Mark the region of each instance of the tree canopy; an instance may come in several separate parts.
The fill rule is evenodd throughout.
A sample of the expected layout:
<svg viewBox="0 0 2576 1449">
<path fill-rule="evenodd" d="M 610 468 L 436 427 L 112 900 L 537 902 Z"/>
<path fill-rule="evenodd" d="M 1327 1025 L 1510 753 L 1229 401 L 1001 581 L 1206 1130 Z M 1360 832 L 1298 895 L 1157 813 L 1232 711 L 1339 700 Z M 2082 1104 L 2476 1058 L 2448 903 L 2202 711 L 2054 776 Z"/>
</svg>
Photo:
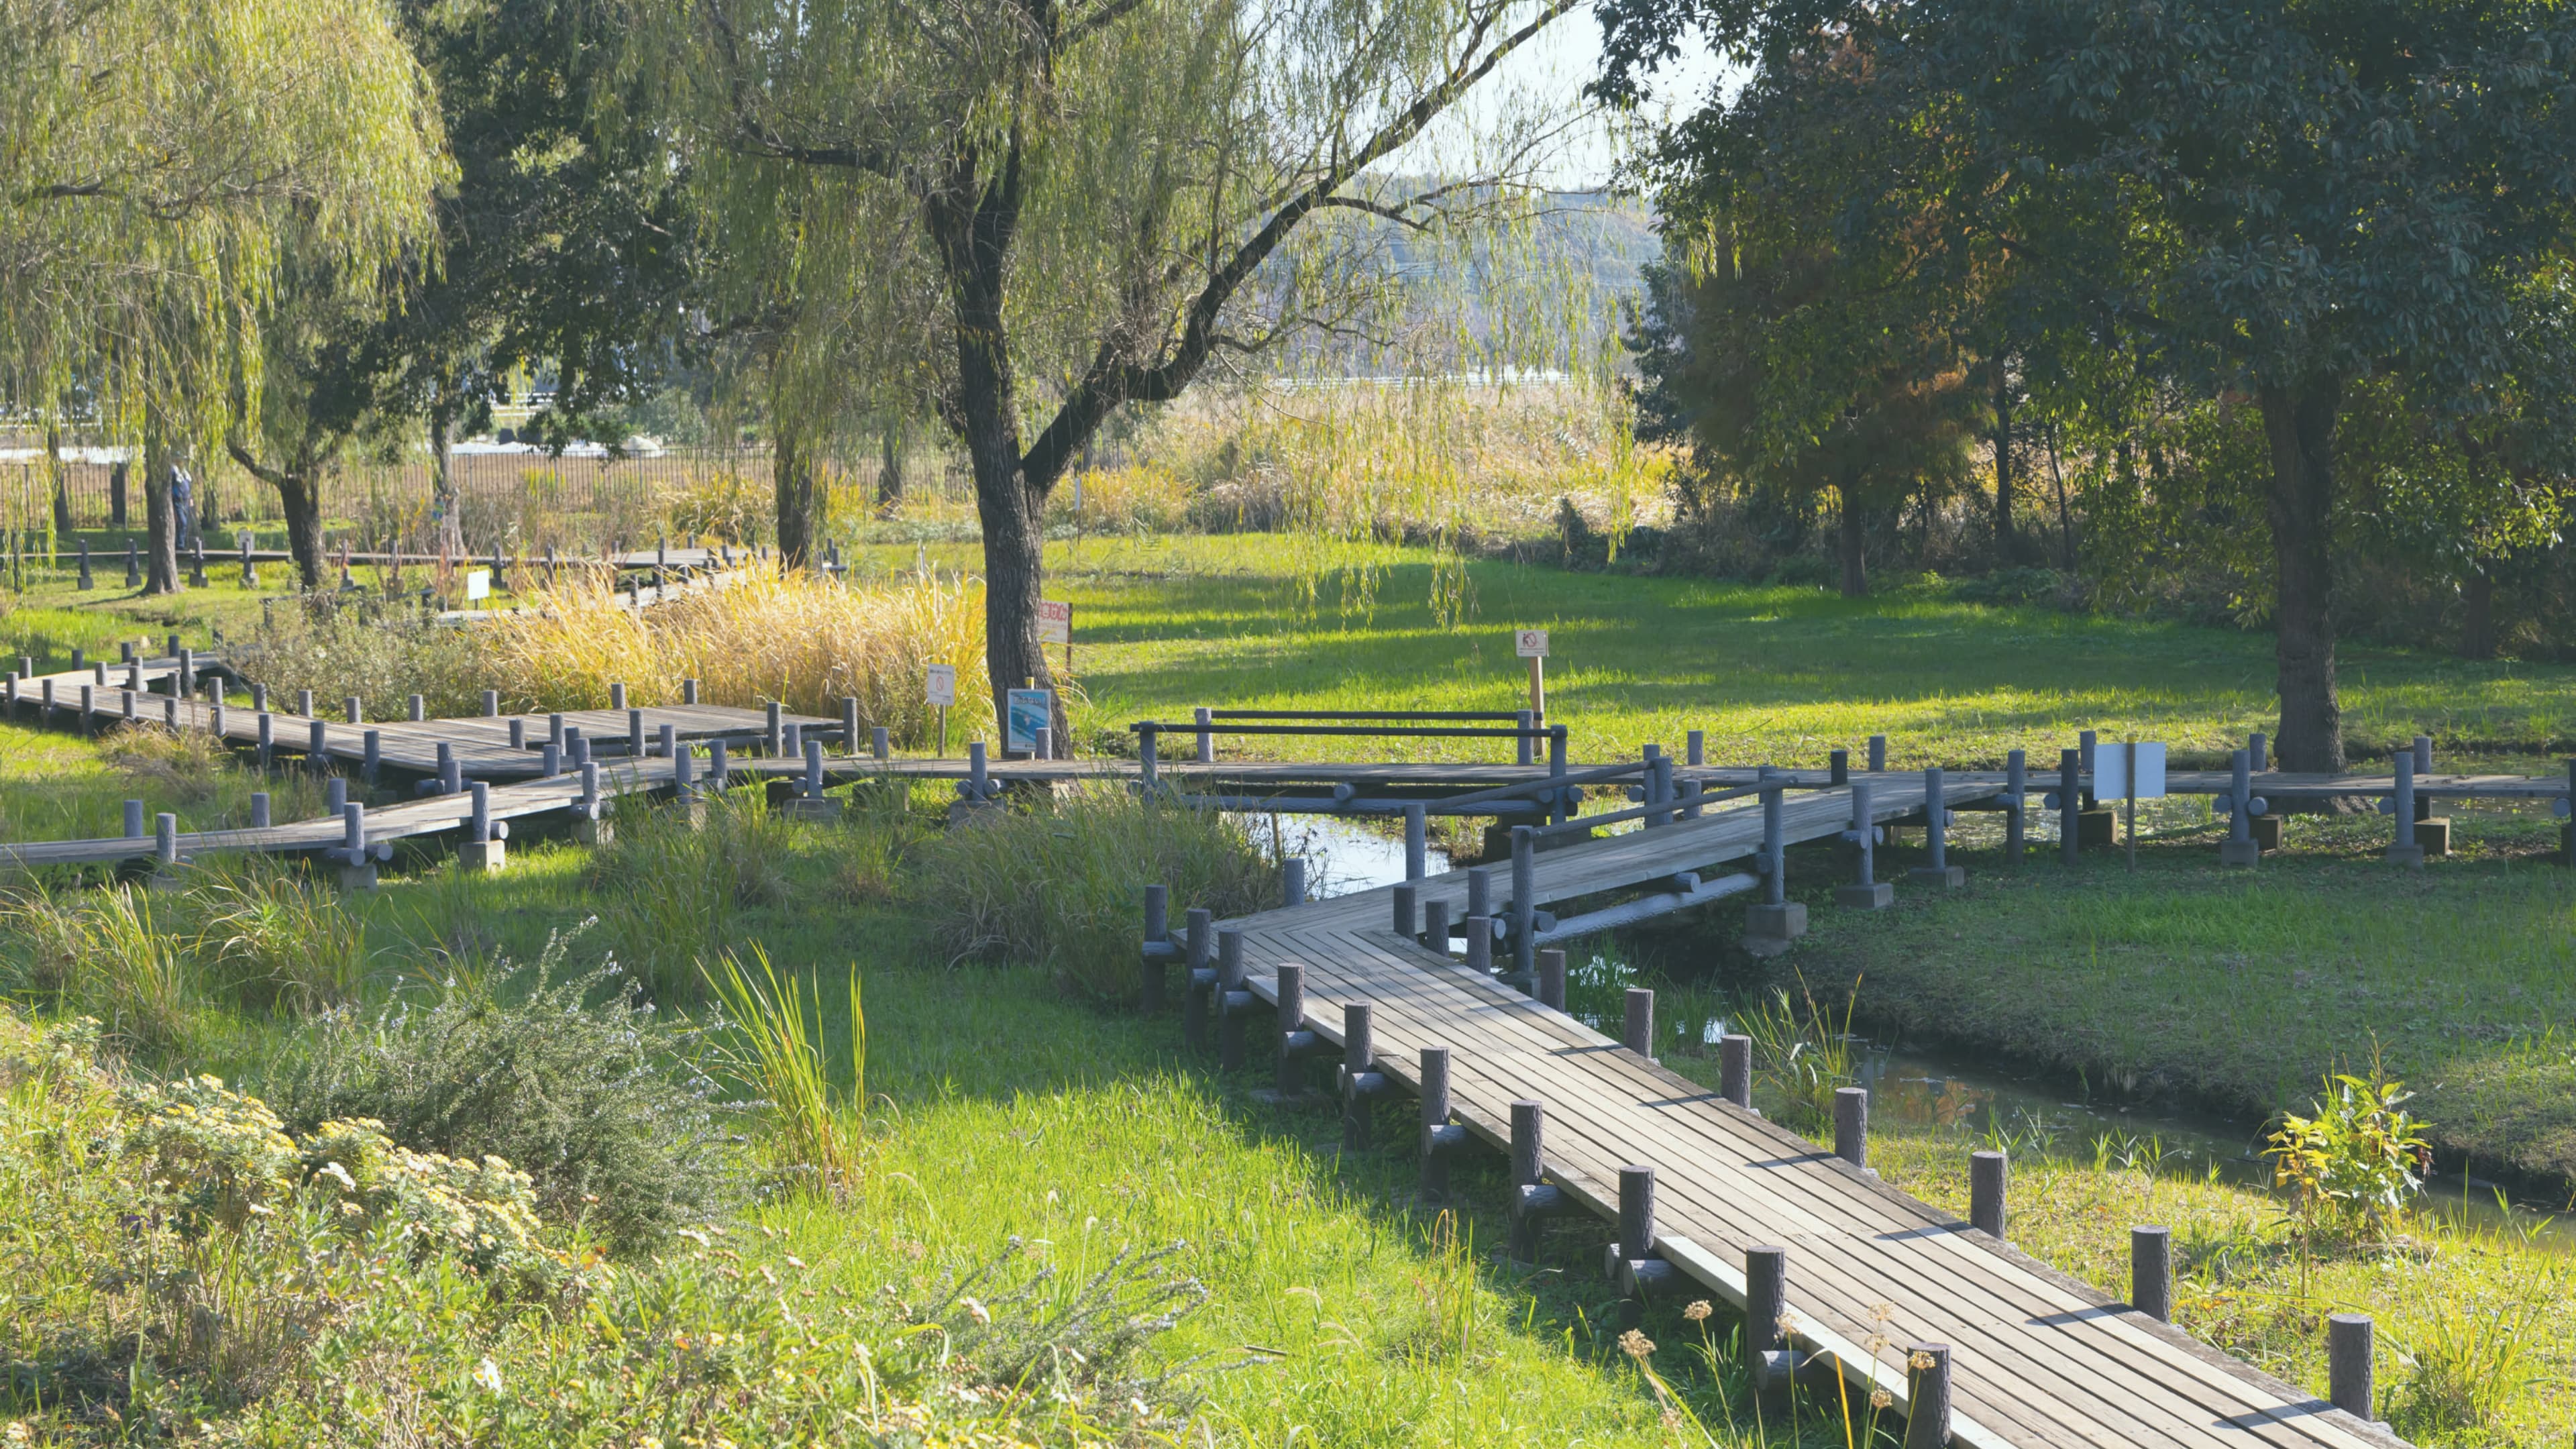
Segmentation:
<svg viewBox="0 0 2576 1449">
<path fill-rule="evenodd" d="M 146 443 L 154 588 L 177 586 L 162 456 L 181 444 L 215 452 L 238 416 L 256 414 L 265 363 L 260 330 L 287 258 L 329 268 L 351 294 L 374 294 L 388 265 L 427 240 L 431 195 L 451 174 L 431 87 L 381 0 L 0 0 L 0 211 L 0 395 L 47 413 L 76 385 L 95 402 L 106 435 Z"/>
<path fill-rule="evenodd" d="M 2280 757 L 2290 769 L 2337 769 L 2344 753 L 2334 682 L 2333 550 L 2350 504 L 2338 480 L 2337 435 L 2357 386 L 2384 378 L 2443 446 L 2474 438 L 2550 391 L 2516 379 L 2560 379 L 2568 366 L 2551 325 L 2576 198 L 2576 22 L 2555 6 L 2396 0 L 2360 5 L 2284 0 L 1919 0 L 1893 5 L 1612 2 L 1606 13 L 1610 93 L 1634 89 L 1636 69 L 1695 27 L 1760 69 L 1737 103 L 1714 102 L 1667 137 L 1663 184 L 1726 213 L 1825 218 L 1850 286 L 1899 292 L 1970 340 L 2009 332 L 2023 352 L 2117 351 L 2134 374 L 2199 397 L 2242 398 L 2263 420 L 2269 478 L 2262 497 L 2273 553 L 2272 617 L 2279 636 Z M 1783 404 L 1771 419 L 1784 438 L 1797 435 L 1831 394 Z M 1833 315 L 1817 314 L 1792 354 L 1830 357 Z"/>
<path fill-rule="evenodd" d="M 972 461 L 986 555 L 989 664 L 997 692 L 1050 674 L 1036 638 L 1042 502 L 1115 408 L 1171 401 L 1207 371 L 1305 337 L 1374 337 L 1399 303 L 1391 270 L 1379 264 L 1393 234 L 1426 238 L 1511 200 L 1564 117 L 1503 109 L 1449 154 L 1423 154 L 1426 132 L 1512 53 L 1571 8 L 1572 0 L 1298 0 L 1252 7 L 1229 0 L 984 0 L 933 12 L 887 0 L 629 0 L 632 66 L 658 104 L 633 121 L 670 127 L 706 201 L 710 224 L 754 293 L 796 285 L 785 353 L 919 398 L 960 440 Z"/>
</svg>

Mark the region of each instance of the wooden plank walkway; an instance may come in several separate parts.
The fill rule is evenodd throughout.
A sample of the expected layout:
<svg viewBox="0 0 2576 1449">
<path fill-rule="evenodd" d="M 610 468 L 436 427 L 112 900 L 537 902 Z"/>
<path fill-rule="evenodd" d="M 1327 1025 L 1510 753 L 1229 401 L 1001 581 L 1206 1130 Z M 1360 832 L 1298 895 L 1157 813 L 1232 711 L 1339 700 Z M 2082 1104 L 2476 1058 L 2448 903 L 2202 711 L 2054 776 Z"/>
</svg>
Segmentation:
<svg viewBox="0 0 2576 1449">
<path fill-rule="evenodd" d="M 2103 1296 L 1873 1179 L 1800 1137 L 1633 1053 L 1578 1021 L 1391 932 L 1391 887 L 1238 919 L 1249 990 L 1274 1004 L 1279 966 L 1303 967 L 1306 1026 L 1339 1047 L 1343 1005 L 1369 1003 L 1379 1070 L 1416 1091 L 1421 1048 L 1448 1047 L 1455 1118 L 1484 1143 L 1507 1150 L 1511 1102 L 1534 1099 L 1545 1105 L 1546 1177 L 1595 1214 L 1616 1222 L 1619 1169 L 1644 1164 L 1657 1168 L 1657 1250 L 1695 1285 L 1682 1293 L 1744 1303 L 1743 1252 L 1756 1244 L 1787 1248 L 1791 1314 L 1801 1341 L 1832 1353 L 1863 1404 L 1874 1387 L 1904 1403 L 1906 1349 L 1919 1342 L 1953 1347 L 1954 1434 L 1966 1445 L 2210 1445 L 2359 1446 L 2397 1443 L 2384 1433 Z M 1539 905 L 1753 854 L 1760 847 L 1760 810 L 1752 805 L 1542 854 L 1535 862 Z M 1791 840 L 1828 837 L 1850 820 L 1848 790 L 1793 797 L 1783 810 Z M 1890 821 L 1922 808 L 1920 776 L 1876 776 L 1872 814 Z M 1464 871 L 1415 883 L 1423 899 L 1464 900 Z M 1943 791 L 1953 805 L 1994 793 L 1994 784 L 1964 781 Z M 1495 872 L 1495 909 L 1508 911 L 1509 872 Z"/>
</svg>

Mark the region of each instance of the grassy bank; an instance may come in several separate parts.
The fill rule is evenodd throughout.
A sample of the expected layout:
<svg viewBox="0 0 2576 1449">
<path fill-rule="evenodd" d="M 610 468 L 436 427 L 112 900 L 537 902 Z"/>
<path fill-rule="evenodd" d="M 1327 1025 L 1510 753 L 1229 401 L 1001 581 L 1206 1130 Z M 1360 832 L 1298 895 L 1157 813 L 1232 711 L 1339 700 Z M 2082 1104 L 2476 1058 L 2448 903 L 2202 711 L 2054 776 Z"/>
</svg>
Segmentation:
<svg viewBox="0 0 2576 1449">
<path fill-rule="evenodd" d="M 1819 764 L 1827 750 L 1888 732 L 1897 765 L 1997 763 L 2014 746 L 2051 760 L 2080 727 L 2167 741 L 2180 751 L 2219 754 L 2276 718 L 2269 635 L 1956 601 L 1930 588 L 1854 602 L 1820 589 L 1582 573 L 1483 561 L 1465 570 L 1475 612 L 1460 629 L 1443 628 L 1432 602 L 1435 571 L 1427 550 L 1376 546 L 1322 547 L 1272 535 L 1061 541 L 1049 547 L 1050 594 L 1076 603 L 1077 675 L 1088 704 L 1077 725 L 1092 737 L 1201 705 L 1360 708 L 1516 708 L 1526 687 L 1511 630 L 1548 627 L 1550 710 L 1573 730 L 1577 757 L 1600 757 L 1705 728 L 1713 760 Z M 2347 643 L 2338 664 L 2347 735 L 2356 751 L 2426 731 L 2443 751 L 2539 753 L 2576 746 L 2576 667 L 2469 662 Z M 883 571 L 981 567 L 970 544 L 872 547 L 861 564 Z M 1374 571 L 1373 606 L 1359 609 L 1358 574 L 1333 571 L 1341 563 Z M 1264 751 L 1302 748 L 1296 741 L 1263 741 Z"/>
</svg>

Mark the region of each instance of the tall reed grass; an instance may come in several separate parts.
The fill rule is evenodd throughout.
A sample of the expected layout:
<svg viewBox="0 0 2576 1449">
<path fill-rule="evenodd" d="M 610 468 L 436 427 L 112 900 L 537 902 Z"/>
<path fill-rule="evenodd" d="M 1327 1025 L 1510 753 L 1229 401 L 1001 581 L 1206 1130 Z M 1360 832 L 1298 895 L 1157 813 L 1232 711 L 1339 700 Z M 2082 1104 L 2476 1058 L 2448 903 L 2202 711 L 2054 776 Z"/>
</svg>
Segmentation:
<svg viewBox="0 0 2576 1449">
<path fill-rule="evenodd" d="M 729 1030 L 717 1036 L 712 1065 L 750 1086 L 768 1110 L 773 1130 L 769 1147 L 777 1162 L 833 1202 L 845 1201 L 859 1183 L 865 1105 L 867 1034 L 856 966 L 847 978 L 853 1114 L 846 1115 L 834 1104 L 830 1072 L 823 1050 L 822 990 L 819 977 L 780 976 L 761 944 L 749 946 L 754 969 L 747 970 L 738 954 L 728 950 L 700 972 L 721 1003 Z"/>
<path fill-rule="evenodd" d="M 699 961 L 722 948 L 739 909 L 778 904 L 787 894 L 785 867 L 796 842 L 792 824 L 769 808 L 763 792 L 746 788 L 708 797 L 700 819 L 635 798 L 613 817 L 612 841 L 592 857 L 588 883 L 600 894 L 602 930 L 622 961 L 659 1001 L 694 999 L 700 985 Z"/>
<path fill-rule="evenodd" d="M 1133 990 L 1143 887 L 1154 882 L 1169 886 L 1174 917 L 1186 906 L 1205 906 L 1221 917 L 1248 913 L 1278 900 L 1278 871 L 1239 818 L 1104 786 L 1073 789 L 1040 806 L 1003 812 L 919 846 L 911 902 L 934 947 L 954 959 L 985 959 L 1042 965 L 1087 993 L 1112 998 Z"/>
<path fill-rule="evenodd" d="M 794 711 L 837 717 L 841 698 L 857 697 L 864 723 L 888 727 L 899 742 L 913 746 L 936 738 L 937 715 L 924 696 L 927 668 L 942 663 L 957 669 L 957 723 L 970 739 L 989 723 L 992 711 L 985 665 L 983 590 L 979 581 L 923 575 L 884 585 L 849 585 L 811 576 L 755 574 L 728 588 L 637 611 L 623 606 L 604 580 L 583 576 L 539 595 L 533 610 L 496 617 L 475 634 L 474 689 L 498 688 L 508 709 L 530 711 L 603 707 L 612 682 L 624 682 L 634 704 L 677 704 L 684 676 L 698 678 L 705 703 L 753 707 L 774 699 Z"/>
</svg>

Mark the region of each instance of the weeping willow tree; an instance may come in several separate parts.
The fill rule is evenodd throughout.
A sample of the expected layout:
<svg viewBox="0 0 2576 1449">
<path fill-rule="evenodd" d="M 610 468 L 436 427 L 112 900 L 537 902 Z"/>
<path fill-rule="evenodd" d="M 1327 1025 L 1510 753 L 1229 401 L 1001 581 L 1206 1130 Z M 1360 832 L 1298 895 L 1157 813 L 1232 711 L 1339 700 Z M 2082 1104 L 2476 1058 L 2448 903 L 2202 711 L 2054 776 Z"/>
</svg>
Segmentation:
<svg viewBox="0 0 2576 1449">
<path fill-rule="evenodd" d="M 957 436 L 972 462 L 988 588 L 988 660 L 995 692 L 1052 676 L 1036 637 L 1044 502 L 1116 409 L 1174 400 L 1205 375 L 1246 371 L 1265 355 L 1319 340 L 1377 346 L 1405 310 L 1405 267 L 1387 264 L 1398 246 L 1429 249 L 1530 204 L 1531 183 L 1568 116 L 1517 105 L 1461 105 L 1576 0 L 971 0 L 929 9 L 893 0 L 627 0 L 630 65 L 667 109 L 635 121 L 670 128 L 736 269 L 793 300 L 806 358 L 919 400 Z"/>
<path fill-rule="evenodd" d="M 431 197 L 448 164 L 429 87 L 382 0 L 0 0 L 0 311 L 0 401 L 54 422 L 74 389 L 96 401 L 89 423 L 108 439 L 142 445 L 150 545 L 147 593 L 179 587 L 169 467 L 184 452 L 211 458 L 259 403 L 265 357 L 260 335 L 286 258 L 301 257 L 359 295 L 376 287 L 381 268 L 426 231 Z"/>
</svg>

